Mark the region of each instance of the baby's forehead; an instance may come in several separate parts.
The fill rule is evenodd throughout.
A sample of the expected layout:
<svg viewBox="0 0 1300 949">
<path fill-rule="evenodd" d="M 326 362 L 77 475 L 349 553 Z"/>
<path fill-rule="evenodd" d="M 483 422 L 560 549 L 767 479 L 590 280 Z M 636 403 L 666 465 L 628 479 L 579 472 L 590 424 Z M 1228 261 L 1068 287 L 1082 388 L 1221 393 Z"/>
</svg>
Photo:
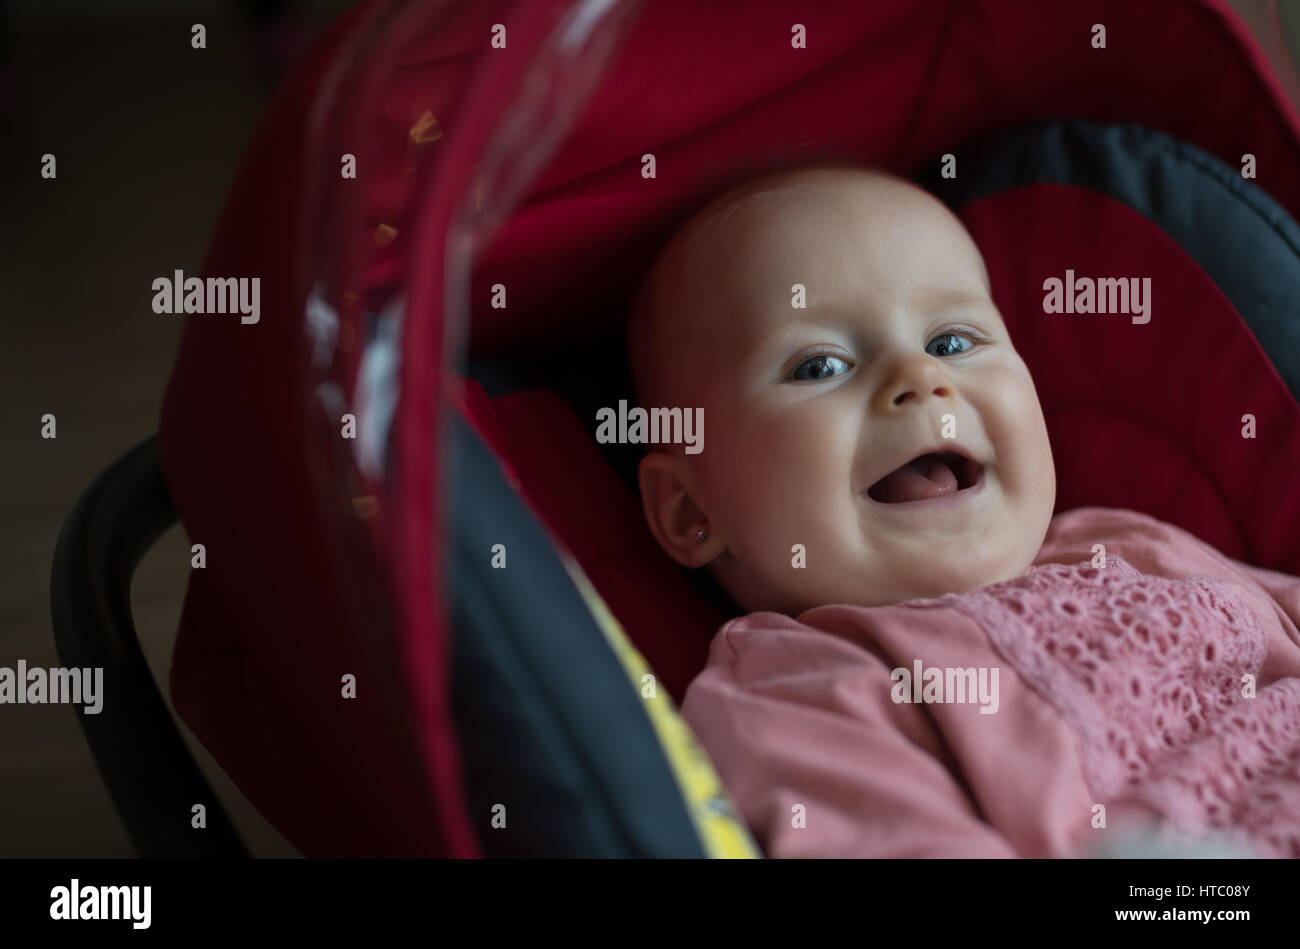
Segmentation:
<svg viewBox="0 0 1300 949">
<path fill-rule="evenodd" d="M 709 350 L 767 338 L 815 314 L 794 308 L 798 284 L 816 303 L 851 308 L 871 295 L 873 274 L 904 272 L 924 293 L 952 283 L 973 293 L 985 291 L 988 280 L 981 257 L 959 221 L 933 197 L 908 182 L 874 170 L 833 168 L 779 173 L 751 181 L 702 206 L 676 231 L 655 264 L 644 288 L 640 331 L 632 341 L 634 358 L 643 360 L 643 375 L 669 372 L 665 361 L 679 366 L 689 350 Z M 636 353 L 638 342 L 663 358 Z"/>
<path fill-rule="evenodd" d="M 700 209 L 673 237 L 655 276 L 660 293 L 684 303 L 701 296 L 748 298 L 750 303 L 789 293 L 793 284 L 839 292 L 868 291 L 874 277 L 903 278 L 919 282 L 969 281 L 974 276 L 987 287 L 983 261 L 961 222 L 935 198 L 912 184 L 881 173 L 860 170 L 834 171 L 772 177 L 740 188 Z"/>
<path fill-rule="evenodd" d="M 850 192 L 863 186 L 857 175 L 842 174 L 830 175 L 792 174 L 787 176 L 765 178 L 739 187 L 700 208 L 681 228 L 681 251 L 685 254 L 699 253 L 731 226 L 769 218 L 778 214 L 790 204 L 816 196 Z"/>
</svg>

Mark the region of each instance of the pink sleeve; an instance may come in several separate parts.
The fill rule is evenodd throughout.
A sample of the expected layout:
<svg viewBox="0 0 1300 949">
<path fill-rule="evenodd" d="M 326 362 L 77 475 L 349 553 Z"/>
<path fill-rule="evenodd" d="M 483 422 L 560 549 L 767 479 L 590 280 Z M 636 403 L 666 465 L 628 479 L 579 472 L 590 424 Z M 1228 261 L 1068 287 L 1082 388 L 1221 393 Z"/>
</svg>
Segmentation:
<svg viewBox="0 0 1300 949">
<path fill-rule="evenodd" d="M 1254 608 L 1268 628 L 1275 651 L 1287 641 L 1300 647 L 1300 578 L 1250 565 L 1231 559 L 1183 529 L 1135 511 L 1110 508 L 1080 508 L 1055 516 L 1035 563 L 1075 563 L 1091 558 L 1095 542 L 1104 542 L 1107 555 L 1119 555 L 1142 573 L 1178 579 L 1197 575 L 1237 582 L 1246 601 Z"/>
<path fill-rule="evenodd" d="M 1300 578 L 1283 573 L 1249 565 L 1233 561 L 1247 576 L 1265 590 L 1272 598 L 1281 612 L 1294 624 L 1300 624 Z"/>
<path fill-rule="evenodd" d="M 925 715 L 890 702 L 890 669 L 872 653 L 832 637 L 779 626 L 789 618 L 761 614 L 779 628 L 762 630 L 763 647 L 737 655 L 722 631 L 714 642 L 710 666 L 690 684 L 681 712 L 711 756 L 742 815 L 769 857 L 855 857 L 888 858 L 951 857 L 1017 857 L 1011 845 L 978 815 L 970 798 L 941 759 L 945 746 Z"/>
</svg>

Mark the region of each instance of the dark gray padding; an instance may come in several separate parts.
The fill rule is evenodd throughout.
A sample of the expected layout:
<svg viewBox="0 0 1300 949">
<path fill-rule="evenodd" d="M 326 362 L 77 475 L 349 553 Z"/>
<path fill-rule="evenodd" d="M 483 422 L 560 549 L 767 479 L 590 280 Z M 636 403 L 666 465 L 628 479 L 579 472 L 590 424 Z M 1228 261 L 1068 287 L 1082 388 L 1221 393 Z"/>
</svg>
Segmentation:
<svg viewBox="0 0 1300 949">
<path fill-rule="evenodd" d="M 453 623 L 453 702 L 471 820 L 487 857 L 706 857 L 640 696 L 567 574 L 545 531 L 503 479 L 498 462 L 465 421 L 451 412 L 448 452 L 450 536 L 446 554 Z M 507 827 L 493 830 L 490 819 L 494 804 L 505 804 Z M 506 568 L 491 567 L 494 544 L 505 545 Z"/>
</svg>

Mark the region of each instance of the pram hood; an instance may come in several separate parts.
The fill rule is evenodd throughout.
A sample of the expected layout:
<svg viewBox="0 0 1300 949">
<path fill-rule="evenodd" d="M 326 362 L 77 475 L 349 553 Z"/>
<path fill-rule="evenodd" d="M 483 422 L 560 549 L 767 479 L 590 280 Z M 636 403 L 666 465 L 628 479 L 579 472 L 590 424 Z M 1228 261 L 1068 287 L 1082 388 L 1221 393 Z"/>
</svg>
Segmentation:
<svg viewBox="0 0 1300 949">
<path fill-rule="evenodd" d="M 620 325 L 629 288 L 661 241 L 692 207 L 730 183 L 776 165 L 835 156 L 906 173 L 980 135 L 1042 117 L 1140 123 L 1184 139 L 1234 165 L 1253 153 L 1260 186 L 1300 218 L 1300 122 L 1250 36 L 1222 2 L 1100 0 L 1087 6 L 1022 0 L 880 0 L 800 6 L 763 2 L 564 0 L 461 4 L 375 0 L 358 5 L 328 30 L 276 96 L 244 162 L 203 270 L 206 275 L 261 277 L 261 320 L 252 326 L 219 317 L 190 318 L 164 405 L 159 440 L 168 484 L 192 542 L 206 545 L 207 567 L 192 573 L 171 676 L 176 707 L 252 801 L 305 853 L 475 856 L 480 852 L 461 795 L 458 743 L 448 700 L 448 633 L 441 539 L 447 522 L 441 456 L 447 409 L 474 401 L 458 377 L 467 358 L 549 355 Z M 342 676 L 357 675 L 356 700 L 339 700 Z M 708 642 L 691 643 L 679 655 L 701 657 Z M 339 437 L 353 415 L 358 438 Z"/>
</svg>

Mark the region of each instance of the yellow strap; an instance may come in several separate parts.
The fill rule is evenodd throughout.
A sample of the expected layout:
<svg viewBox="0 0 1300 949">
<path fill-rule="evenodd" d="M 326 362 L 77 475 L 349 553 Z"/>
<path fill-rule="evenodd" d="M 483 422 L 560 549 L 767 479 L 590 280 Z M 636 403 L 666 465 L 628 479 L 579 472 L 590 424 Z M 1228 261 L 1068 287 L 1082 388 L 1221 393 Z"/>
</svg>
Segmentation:
<svg viewBox="0 0 1300 949">
<path fill-rule="evenodd" d="M 653 697 L 647 697 L 645 690 L 653 680 L 651 670 L 642 655 L 633 647 L 622 628 L 576 562 L 561 553 L 561 560 L 595 620 L 639 693 L 682 793 L 687 809 L 707 856 L 713 858 L 761 858 L 762 854 L 731 800 L 706 753 L 687 723 L 680 716 L 671 697 L 654 682 Z"/>
</svg>

